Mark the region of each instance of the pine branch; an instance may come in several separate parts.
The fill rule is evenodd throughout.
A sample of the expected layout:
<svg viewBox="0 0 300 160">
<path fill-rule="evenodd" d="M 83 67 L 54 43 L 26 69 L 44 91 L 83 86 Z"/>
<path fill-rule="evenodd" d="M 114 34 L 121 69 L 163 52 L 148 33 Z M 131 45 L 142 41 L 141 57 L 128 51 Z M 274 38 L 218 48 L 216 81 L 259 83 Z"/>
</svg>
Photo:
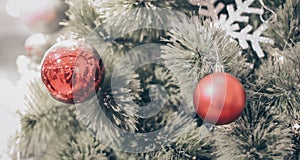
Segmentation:
<svg viewBox="0 0 300 160">
<path fill-rule="evenodd" d="M 124 39 L 129 39 L 134 42 L 153 42 L 153 40 L 158 41 L 159 38 L 164 35 L 165 31 L 169 28 L 170 21 L 178 21 L 182 16 L 178 9 L 177 12 L 170 10 L 174 8 L 180 9 L 182 8 L 178 6 L 185 6 L 189 3 L 180 1 L 172 0 L 161 1 L 157 0 L 139 0 L 141 1 L 133 0 L 126 1 L 122 0 L 116 0 L 104 1 L 98 0 L 94 2 L 97 7 L 97 13 L 102 15 L 106 18 L 104 21 L 105 27 L 111 34 L 111 38 L 116 39 L 121 37 Z"/>
<path fill-rule="evenodd" d="M 212 142 L 211 135 L 205 127 L 199 127 L 198 124 L 191 119 L 191 117 L 184 114 L 178 113 L 171 115 L 177 117 L 172 121 L 168 121 L 166 127 L 163 128 L 158 135 L 153 141 L 160 143 L 161 147 L 156 150 L 150 152 L 142 153 L 137 153 L 127 154 L 123 152 L 116 152 L 117 157 L 121 157 L 125 159 L 152 160 L 150 159 L 176 159 L 180 160 L 185 159 L 183 160 L 194 159 L 204 159 L 209 160 L 212 156 Z M 174 127 L 177 128 L 175 131 Z"/>
<path fill-rule="evenodd" d="M 299 97 L 300 89 L 299 85 L 300 79 L 300 47 L 297 46 L 292 49 L 277 53 L 277 58 L 280 57 L 283 59 L 275 59 L 275 62 L 265 62 L 257 72 L 257 78 L 256 82 L 252 85 L 253 94 L 257 93 L 261 95 L 267 99 L 272 105 L 277 106 L 273 108 L 281 113 L 282 112 L 288 117 L 293 118 L 291 119 L 296 119 L 300 112 L 300 101 Z"/>
<path fill-rule="evenodd" d="M 275 45 L 275 47 L 281 49 L 279 50 L 283 50 L 286 48 L 295 45 L 292 43 L 299 42 L 300 40 L 300 27 L 299 29 L 300 21 L 300 1 L 298 0 L 286 0 L 286 1 L 283 5 L 278 8 L 275 9 L 278 18 L 276 22 L 267 30 L 266 35 L 272 37 L 275 41 L 274 47 Z M 267 50 L 272 54 L 273 51 L 270 49 Z"/>
<path fill-rule="evenodd" d="M 119 93 L 115 93 L 122 99 L 123 104 L 117 104 L 112 95 L 110 91 L 99 94 L 98 98 L 96 97 L 87 103 L 83 104 L 77 105 L 77 110 L 79 113 L 79 117 L 82 122 L 91 130 L 96 138 L 97 139 L 102 142 L 109 146 L 121 144 L 124 140 L 121 135 L 120 130 L 123 130 L 131 132 L 135 131 L 136 129 L 137 118 L 135 114 L 135 106 L 130 105 L 130 100 L 125 97 L 121 97 L 125 94 L 127 96 L 128 90 L 120 88 Z"/>
<path fill-rule="evenodd" d="M 45 155 L 49 146 L 55 145 L 58 146 L 64 142 L 64 138 L 80 129 L 82 127 L 77 120 L 74 112 L 75 108 L 58 102 L 51 98 L 40 80 L 36 80 L 30 84 L 30 90 L 25 98 L 25 104 L 28 108 L 27 112 L 21 116 L 21 124 L 22 128 L 20 135 L 19 149 L 23 158 L 36 157 Z"/>
<path fill-rule="evenodd" d="M 211 133 L 203 126 L 200 127 L 194 122 L 186 128 L 181 134 L 180 132 L 181 135 L 171 147 L 169 147 L 169 151 L 168 152 L 162 151 L 157 152 L 154 156 L 159 157 L 170 156 L 170 158 L 166 158 L 166 159 L 170 159 L 172 157 L 179 159 L 213 159 L 214 156 L 212 155 L 213 147 L 212 149 L 213 143 L 213 141 Z"/>
<path fill-rule="evenodd" d="M 262 65 L 260 70 L 256 73 L 257 77 L 256 82 L 252 85 L 253 94 L 258 94 L 265 98 L 264 100 L 273 105 L 273 109 L 279 113 L 286 117 L 286 121 L 290 124 L 292 129 L 295 120 L 299 119 L 300 111 L 300 101 L 299 97 L 300 93 L 299 87 L 300 77 L 300 46 L 296 46 L 288 50 L 282 51 L 283 52 L 278 51 L 274 58 L 273 62 L 266 62 Z M 299 155 L 299 139 L 300 135 L 294 132 L 294 136 L 295 152 L 294 151 L 295 156 Z"/>
<path fill-rule="evenodd" d="M 233 127 L 229 130 L 217 129 L 215 133 L 215 144 L 217 148 L 216 153 L 219 159 L 245 160 L 254 159 L 252 160 L 261 159 L 281 159 L 284 157 L 288 156 L 292 153 L 293 149 L 292 138 L 291 140 L 292 135 L 284 118 L 282 115 L 277 114 L 273 111 L 273 107 L 271 107 L 262 102 L 262 99 L 253 100 L 248 103 L 241 117 L 230 126 Z"/>
<path fill-rule="evenodd" d="M 180 88 L 178 80 L 172 71 L 164 66 L 156 66 L 154 70 L 155 71 L 155 75 L 156 81 L 160 82 L 161 85 L 165 87 L 166 93 L 167 94 L 166 99 L 170 102 L 163 102 L 165 103 L 169 103 L 176 106 L 180 105 L 180 99 L 182 98 L 180 94 Z"/>
<path fill-rule="evenodd" d="M 97 141 L 94 137 L 90 132 L 86 130 L 87 131 L 82 131 L 72 136 L 69 141 L 68 141 L 62 146 L 54 152 L 52 156 L 48 157 L 49 159 L 50 160 L 54 159 L 61 160 L 105 160 L 114 159 L 115 157 L 111 149 Z"/>
<path fill-rule="evenodd" d="M 63 23 L 65 25 L 69 27 L 69 30 L 79 34 L 80 37 L 86 37 L 90 34 L 93 33 L 94 28 L 99 27 L 99 29 L 102 28 L 103 20 L 100 16 L 96 11 L 94 6 L 88 1 L 84 0 L 66 0 L 66 2 L 69 6 L 69 9 L 66 14 L 69 18 L 69 20 Z M 101 33 L 99 33 L 98 38 L 103 38 L 106 36 L 104 31 Z"/>
</svg>

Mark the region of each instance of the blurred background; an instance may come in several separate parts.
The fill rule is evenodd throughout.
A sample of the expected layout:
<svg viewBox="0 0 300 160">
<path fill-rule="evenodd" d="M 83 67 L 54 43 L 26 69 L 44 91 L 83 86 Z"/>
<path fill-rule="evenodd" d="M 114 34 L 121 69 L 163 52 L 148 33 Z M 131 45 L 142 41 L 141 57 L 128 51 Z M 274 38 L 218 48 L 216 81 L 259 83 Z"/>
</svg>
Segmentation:
<svg viewBox="0 0 300 160">
<path fill-rule="evenodd" d="M 18 55 L 23 54 L 24 54 L 25 51 L 23 46 L 26 39 L 30 34 L 21 23 L 18 17 L 18 8 L 16 8 L 17 4 L 13 3 L 18 1 L 14 0 L 0 0 L 0 17 L 1 21 L 0 30 L 0 52 L 1 56 L 0 61 L 0 78 L 6 78 L 11 81 L 14 82 L 18 81 L 19 76 L 17 73 L 16 59 Z"/>
<path fill-rule="evenodd" d="M 26 109 L 23 103 L 25 93 L 28 93 L 28 82 L 34 78 L 40 77 L 40 63 L 44 54 L 53 43 L 56 42 L 56 38 L 55 34 L 59 35 L 59 32 L 63 27 L 59 24 L 68 17 L 64 14 L 67 11 L 68 7 L 63 0 L 0 0 L 0 18 L 1 22 L 0 29 L 0 109 L 0 159 L 10 159 L 8 155 L 14 152 L 14 147 L 9 147 L 10 141 L 20 129 L 19 115 L 23 113 Z"/>
<path fill-rule="evenodd" d="M 0 159 L 8 159 L 8 157 L 3 153 L 7 151 L 7 144 L 11 136 L 16 132 L 19 127 L 19 123 L 18 118 L 16 114 L 16 110 L 22 110 L 22 92 L 17 85 L 22 75 L 18 71 L 16 61 L 18 56 L 25 55 L 24 43 L 27 37 L 31 34 L 21 23 L 18 17 L 18 7 L 17 0 L 0 0 L 0 18 L 1 22 L 0 29 L 0 99 L 0 155 L 4 156 Z"/>
</svg>

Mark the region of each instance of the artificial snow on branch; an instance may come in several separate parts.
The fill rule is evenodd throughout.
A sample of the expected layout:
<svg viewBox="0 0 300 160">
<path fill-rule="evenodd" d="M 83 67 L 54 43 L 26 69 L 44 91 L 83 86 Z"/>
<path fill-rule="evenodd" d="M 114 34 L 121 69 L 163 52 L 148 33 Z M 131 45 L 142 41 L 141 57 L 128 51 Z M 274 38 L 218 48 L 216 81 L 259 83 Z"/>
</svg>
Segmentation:
<svg viewBox="0 0 300 160">
<path fill-rule="evenodd" d="M 245 160 L 252 159 L 281 159 L 285 157 L 289 157 L 293 151 L 293 147 L 291 137 L 292 135 L 287 125 L 285 118 L 273 109 L 273 107 L 264 102 L 258 95 L 257 100 L 253 100 L 248 102 L 242 115 L 239 119 L 231 124 L 232 128 L 231 130 L 216 129 L 214 132 L 216 149 L 215 154 L 217 155 L 217 159 Z"/>
<path fill-rule="evenodd" d="M 110 36 L 114 39 L 122 37 L 123 38 L 132 40 L 134 42 L 150 42 L 154 40 L 159 40 L 160 37 L 164 35 L 165 31 L 169 28 L 170 21 L 176 21 L 180 19 L 180 17 L 184 16 L 183 12 L 176 12 L 172 9 L 176 8 L 176 6 L 187 6 L 187 2 L 176 3 L 178 2 L 171 0 L 160 1 L 156 0 L 138 0 L 140 1 L 132 0 L 109 0 L 111 1 L 94 0 L 93 4 L 98 14 L 101 15 L 100 18 L 103 17 L 105 25 L 105 29 L 111 34 Z M 181 7 L 177 9 L 183 9 Z"/>
<path fill-rule="evenodd" d="M 57 101 L 50 97 L 42 82 L 38 79 L 34 79 L 29 85 L 29 90 L 25 97 L 24 103 L 27 107 L 26 113 L 22 114 L 20 119 L 21 123 L 21 130 L 19 138 L 18 147 L 22 151 L 21 156 L 22 158 L 41 157 L 37 159 L 44 159 L 44 157 L 47 153 L 50 146 L 60 146 L 69 135 L 82 128 L 82 125 L 77 121 L 74 107 Z"/>
<path fill-rule="evenodd" d="M 277 53 L 279 57 L 274 59 L 275 62 L 265 62 L 262 66 L 257 72 L 257 78 L 256 82 L 252 85 L 251 89 L 254 93 L 262 96 L 276 106 L 274 109 L 279 110 L 279 112 L 290 117 L 294 119 L 298 118 L 300 111 L 300 100 L 299 96 L 300 90 L 300 46 L 296 46 L 292 48 L 278 53 Z"/>
<path fill-rule="evenodd" d="M 68 140 L 61 146 L 55 148 L 60 148 L 53 151 L 51 150 L 49 155 L 46 160 L 60 159 L 61 160 L 69 160 L 71 159 L 76 160 L 80 159 L 99 160 L 107 160 L 115 158 L 113 154 L 112 149 L 109 148 L 95 139 L 91 132 L 86 129 L 82 131 L 80 131 Z"/>
<path fill-rule="evenodd" d="M 272 39 L 262 36 L 262 34 L 268 27 L 268 23 L 262 23 L 257 29 L 253 31 L 253 26 L 249 24 L 249 16 L 253 14 L 260 15 L 264 14 L 264 10 L 262 8 L 258 8 L 250 7 L 254 2 L 256 0 L 245 0 L 243 3 L 242 0 L 235 0 L 236 10 L 233 4 L 227 5 L 226 8 L 228 15 L 224 14 L 219 14 L 223 8 L 221 2 L 215 7 L 216 0 L 190 0 L 190 4 L 198 5 L 200 6 L 199 10 L 199 14 L 204 16 L 209 17 L 214 21 L 214 25 L 219 28 L 223 29 L 229 35 L 233 38 L 238 40 L 240 45 L 244 50 L 250 47 L 248 43 L 251 43 L 252 48 L 256 53 L 259 58 L 261 58 L 265 56 L 263 51 L 259 43 L 266 43 L 273 44 L 274 42 Z M 240 22 L 248 24 L 242 29 L 239 24 Z M 204 6 L 208 9 L 203 9 Z"/>
</svg>

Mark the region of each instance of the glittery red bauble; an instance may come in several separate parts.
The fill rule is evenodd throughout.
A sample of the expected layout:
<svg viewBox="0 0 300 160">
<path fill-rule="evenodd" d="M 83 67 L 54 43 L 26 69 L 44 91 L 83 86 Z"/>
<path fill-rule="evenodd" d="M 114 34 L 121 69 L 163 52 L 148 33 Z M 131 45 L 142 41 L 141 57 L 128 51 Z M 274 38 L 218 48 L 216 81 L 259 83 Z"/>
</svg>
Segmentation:
<svg viewBox="0 0 300 160">
<path fill-rule="evenodd" d="M 45 55 L 42 63 L 41 74 L 42 79 L 46 87 L 52 96 L 56 99 L 63 102 L 70 103 L 79 103 L 83 102 L 89 98 L 98 91 L 99 88 L 104 76 L 104 68 L 100 57 L 94 49 L 89 45 L 82 41 L 68 40 L 66 41 L 60 42 L 50 48 Z"/>
<path fill-rule="evenodd" d="M 203 78 L 198 84 L 194 92 L 193 100 L 195 109 L 200 117 L 206 122 L 218 125 L 227 124 L 232 122 L 236 120 L 241 114 L 244 108 L 246 100 L 246 94 L 244 89 L 242 85 L 239 80 L 238 80 L 233 76 L 229 74 L 221 72 L 217 72 L 209 75 Z"/>
</svg>

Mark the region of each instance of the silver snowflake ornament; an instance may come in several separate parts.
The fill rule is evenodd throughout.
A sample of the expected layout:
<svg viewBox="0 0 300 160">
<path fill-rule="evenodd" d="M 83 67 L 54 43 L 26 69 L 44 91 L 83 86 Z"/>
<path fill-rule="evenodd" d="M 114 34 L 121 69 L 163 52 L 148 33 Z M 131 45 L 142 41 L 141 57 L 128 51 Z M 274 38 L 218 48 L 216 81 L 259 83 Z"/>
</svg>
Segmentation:
<svg viewBox="0 0 300 160">
<path fill-rule="evenodd" d="M 225 5 L 221 2 L 217 2 L 216 0 L 190 0 L 191 4 L 199 6 L 199 14 L 204 16 L 209 17 L 213 20 L 215 26 L 224 30 L 229 35 L 234 39 L 238 40 L 239 43 L 242 48 L 245 49 L 249 48 L 249 42 L 259 58 L 261 58 L 265 56 L 263 51 L 259 43 L 266 43 L 273 44 L 275 41 L 267 37 L 262 36 L 262 33 L 268 28 L 268 24 L 265 22 L 260 25 L 257 29 L 253 31 L 253 26 L 249 24 L 242 28 L 240 27 L 239 23 L 243 22 L 244 23 L 249 23 L 249 15 L 254 14 L 261 15 L 265 12 L 262 8 L 258 8 L 250 7 L 255 0 L 245 0 L 244 2 L 241 0 L 235 0 L 236 10 L 233 4 L 227 5 L 226 8 L 228 15 L 224 14 L 220 14 L 222 10 Z M 219 3 L 216 5 L 214 4 Z"/>
</svg>

